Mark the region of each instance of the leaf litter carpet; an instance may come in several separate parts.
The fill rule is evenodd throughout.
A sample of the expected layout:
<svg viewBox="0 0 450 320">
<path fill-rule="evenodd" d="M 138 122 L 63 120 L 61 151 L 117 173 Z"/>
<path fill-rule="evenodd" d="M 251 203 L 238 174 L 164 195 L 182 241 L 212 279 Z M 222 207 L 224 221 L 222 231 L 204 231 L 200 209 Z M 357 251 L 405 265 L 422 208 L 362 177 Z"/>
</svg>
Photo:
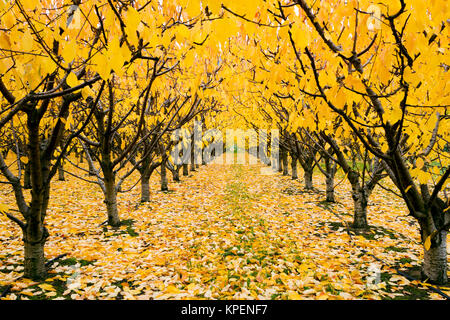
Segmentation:
<svg viewBox="0 0 450 320">
<path fill-rule="evenodd" d="M 159 176 L 155 173 L 151 181 L 151 202 L 139 204 L 140 190 L 139 186 L 128 193 L 119 195 L 118 201 L 123 225 L 115 229 L 103 224 L 106 214 L 100 189 L 96 186 L 67 175 L 65 181 L 54 181 L 46 224 L 51 234 L 45 247 L 48 260 L 63 254 L 67 254 L 53 263 L 47 281 L 37 282 L 22 278 L 23 245 L 20 230 L 3 215 L 0 219 L 0 294 L 4 293 L 2 299 L 443 299 L 440 295 L 428 290 L 429 284 L 417 281 L 410 281 L 396 272 L 396 268 L 410 274 L 417 273 L 423 253 L 416 225 L 408 215 L 402 201 L 377 186 L 370 200 L 368 212 L 369 230 L 359 234 L 347 228 L 352 219 L 352 202 L 347 184 L 338 173 L 335 204 L 325 203 L 325 179 L 317 172 L 314 177 L 314 191 L 303 190 L 303 179 L 293 180 L 288 176 L 262 174 L 263 165 L 228 165 L 212 164 L 201 167 L 178 183 L 171 182 L 169 192 L 159 192 Z M 0 197 L 13 207 L 13 195 L 5 185 L 0 185 Z M 448 288 L 440 288 L 448 294 Z"/>
</svg>

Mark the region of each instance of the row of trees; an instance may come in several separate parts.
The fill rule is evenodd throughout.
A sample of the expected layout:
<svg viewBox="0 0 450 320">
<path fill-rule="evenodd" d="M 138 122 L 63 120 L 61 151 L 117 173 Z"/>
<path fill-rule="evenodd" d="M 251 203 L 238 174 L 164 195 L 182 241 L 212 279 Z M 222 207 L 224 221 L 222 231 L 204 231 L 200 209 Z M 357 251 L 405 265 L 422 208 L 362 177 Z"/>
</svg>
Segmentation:
<svg viewBox="0 0 450 320">
<path fill-rule="evenodd" d="M 135 171 L 140 172 L 141 201 L 150 201 L 149 179 L 152 173 L 160 167 L 162 191 L 167 189 L 167 169 L 171 170 L 175 180 L 179 180 L 180 166 L 172 163 L 169 155 L 172 145 L 180 141 L 172 139 L 172 133 L 181 128 L 186 132 L 184 139 L 193 134 L 193 121 L 210 116 L 221 108 L 215 88 L 221 84 L 218 74 L 222 66 L 216 46 L 212 47 L 197 41 L 197 26 L 208 22 L 208 16 L 188 17 L 183 8 L 166 2 L 138 1 L 127 2 L 99 1 L 93 3 L 77 1 L 18 1 L 6 2 L 0 1 L 0 14 L 2 21 L 1 38 L 0 82 L 1 102 L 0 124 L 1 140 L 0 168 L 3 184 L 9 185 L 15 196 L 16 208 L 1 208 L 8 218 L 22 229 L 24 244 L 24 273 L 27 278 L 40 279 L 46 276 L 44 248 L 49 232 L 45 226 L 45 218 L 48 212 L 52 181 L 57 173 L 61 181 L 66 173 L 98 185 L 103 192 L 108 224 L 116 228 L 121 224 L 117 203 L 117 192 L 124 192 L 123 183 Z M 81 171 L 86 171 L 87 176 L 76 174 Z M 89 170 L 82 163 L 85 159 Z"/>
<path fill-rule="evenodd" d="M 430 280 L 439 283 L 447 282 L 447 235 L 450 225 L 449 199 L 446 191 L 450 172 L 448 147 L 449 139 L 448 92 L 449 68 L 445 53 L 449 48 L 448 21 L 443 11 L 447 4 L 419 3 L 401 0 L 393 2 L 382 1 L 375 7 L 368 1 L 253 1 L 253 6 L 244 12 L 238 5 L 223 5 L 222 9 L 237 21 L 244 21 L 263 31 L 248 33 L 234 51 L 241 72 L 246 69 L 247 88 L 235 97 L 237 103 L 236 112 L 244 118 L 252 129 L 266 125 L 280 130 L 280 162 L 277 168 L 287 174 L 288 154 L 291 158 L 293 178 L 297 176 L 297 161 L 304 168 L 305 189 L 312 188 L 312 171 L 317 167 L 327 178 L 327 201 L 333 201 L 335 166 L 341 167 L 351 187 L 351 196 L 354 202 L 353 228 L 367 228 L 367 206 L 371 193 L 377 184 L 386 189 L 381 179 L 389 177 L 396 188 L 388 190 L 404 200 L 411 216 L 416 219 L 424 246 L 423 274 Z"/>
</svg>

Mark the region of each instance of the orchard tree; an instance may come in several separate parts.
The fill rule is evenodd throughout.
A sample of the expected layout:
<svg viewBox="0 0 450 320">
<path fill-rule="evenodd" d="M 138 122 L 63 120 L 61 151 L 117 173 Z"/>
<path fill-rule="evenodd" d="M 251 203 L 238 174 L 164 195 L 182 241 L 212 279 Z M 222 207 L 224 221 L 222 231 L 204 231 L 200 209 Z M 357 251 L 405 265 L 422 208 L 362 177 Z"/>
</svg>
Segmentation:
<svg viewBox="0 0 450 320">
<path fill-rule="evenodd" d="M 5 4 L 2 0 L 0 4 L 2 27 L 0 40 L 1 72 L 0 84 L 2 116 L 0 122 L 0 129 L 20 133 L 26 143 L 26 148 L 17 155 L 24 154 L 29 172 L 31 200 L 27 203 L 24 189 L 28 185 L 21 182 L 22 168 L 19 160 L 16 173 L 5 161 L 2 153 L 0 157 L 0 171 L 14 192 L 17 209 L 6 210 L 6 215 L 20 227 L 23 233 L 24 247 L 24 273 L 26 277 L 37 279 L 45 277 L 46 273 L 44 250 L 44 246 L 49 233 L 44 224 L 50 197 L 50 184 L 70 143 L 77 137 L 86 126 L 92 114 L 91 110 L 99 99 L 99 95 L 86 97 L 86 103 L 82 105 L 74 103 L 84 98 L 80 91 L 101 81 L 101 77 L 96 73 L 87 71 L 89 61 L 95 53 L 100 54 L 102 49 L 97 47 L 100 39 L 100 29 L 89 25 L 85 28 L 71 24 L 71 18 L 61 8 L 61 1 L 42 1 L 37 4 L 31 1 L 16 1 Z M 85 111 L 89 115 L 85 120 L 74 124 L 75 130 L 63 140 L 66 123 L 73 113 Z M 88 16 L 85 21 L 87 24 L 89 19 L 95 20 L 94 16 Z M 16 210 L 22 217 L 17 217 Z M 39 13 L 46 11 L 45 16 Z M 103 82 L 99 88 L 105 87 Z"/>
</svg>

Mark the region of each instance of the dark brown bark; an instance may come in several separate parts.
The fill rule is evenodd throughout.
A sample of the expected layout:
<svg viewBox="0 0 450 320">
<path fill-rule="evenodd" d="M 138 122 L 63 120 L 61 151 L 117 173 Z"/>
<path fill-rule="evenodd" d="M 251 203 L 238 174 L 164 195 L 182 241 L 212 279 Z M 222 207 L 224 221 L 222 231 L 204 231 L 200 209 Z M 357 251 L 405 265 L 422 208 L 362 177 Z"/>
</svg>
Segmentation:
<svg viewBox="0 0 450 320">
<path fill-rule="evenodd" d="M 297 164 L 298 160 L 297 158 L 293 153 L 291 156 L 291 163 L 292 175 L 292 179 L 294 180 L 298 179 L 298 168 Z"/>
<path fill-rule="evenodd" d="M 119 216 L 117 204 L 117 192 L 115 184 L 115 176 L 113 172 L 108 170 L 103 170 L 105 177 L 104 181 L 105 189 L 105 202 L 107 210 L 108 222 L 110 226 L 116 227 L 120 226 L 121 222 Z"/>
<path fill-rule="evenodd" d="M 149 202 L 150 200 L 150 179 L 154 171 L 159 165 L 161 163 L 151 163 L 150 158 L 147 158 L 144 162 L 144 166 L 138 168 L 138 169 L 141 174 L 141 202 Z"/>
<path fill-rule="evenodd" d="M 62 160 L 60 164 L 58 167 L 58 180 L 61 181 L 65 181 L 65 177 L 63 164 Z"/>
<path fill-rule="evenodd" d="M 141 202 L 149 202 L 150 200 L 150 174 L 146 172 L 142 174 L 141 175 Z"/>
<path fill-rule="evenodd" d="M 114 181 L 106 181 L 105 179 L 105 186 L 106 190 L 105 195 L 105 201 L 107 211 L 108 223 L 110 226 L 114 227 L 118 227 L 121 225 L 121 221 L 119 217 L 119 213 L 117 205 L 117 190 L 116 190 Z"/>
<path fill-rule="evenodd" d="M 279 152 L 280 152 L 279 157 L 277 163 L 277 171 L 281 173 L 282 171 L 283 173 L 283 164 L 284 152 L 283 148 L 280 147 Z"/>
<path fill-rule="evenodd" d="M 24 180 L 24 188 L 27 189 L 31 189 L 31 166 L 28 161 L 28 163 L 25 165 Z"/>
<path fill-rule="evenodd" d="M 363 229 L 368 228 L 367 217 L 367 212 L 368 196 L 363 189 L 358 186 L 360 185 L 352 185 L 352 198 L 354 202 L 354 213 L 352 227 L 354 228 Z"/>
<path fill-rule="evenodd" d="M 329 202 L 335 202 L 334 185 L 334 180 L 336 172 L 336 165 L 329 157 L 325 157 L 326 177 L 326 201 Z"/>
<path fill-rule="evenodd" d="M 31 219 L 27 223 L 27 228 L 25 229 L 23 234 L 24 238 L 24 276 L 31 279 L 36 280 L 41 280 L 47 277 L 47 270 L 45 265 L 45 261 L 44 248 L 46 240 L 48 236 L 48 232 L 43 225 L 42 221 L 38 221 L 35 219 Z"/>
<path fill-rule="evenodd" d="M 195 172 L 196 170 L 195 163 L 194 142 L 192 142 L 191 147 L 191 155 L 190 166 L 190 170 L 191 172 Z"/>
<path fill-rule="evenodd" d="M 179 172 L 181 167 L 179 166 L 174 166 L 173 170 L 171 171 L 172 173 L 173 181 L 178 182 L 180 182 L 180 177 Z"/>
<path fill-rule="evenodd" d="M 90 161 L 88 161 L 89 167 L 89 176 L 94 176 L 96 175 L 95 170 L 95 169 Z"/>
<path fill-rule="evenodd" d="M 160 171 L 161 181 L 161 191 L 168 191 L 168 183 L 167 174 L 166 165 L 166 161 L 163 161 L 161 165 Z"/>
<path fill-rule="evenodd" d="M 309 168 L 305 169 L 304 170 L 304 177 L 305 189 L 309 190 L 313 189 L 313 170 Z"/>
<path fill-rule="evenodd" d="M 283 175 L 285 176 L 289 175 L 288 168 L 288 155 L 287 151 L 284 151 L 282 154 L 283 170 Z"/>
</svg>

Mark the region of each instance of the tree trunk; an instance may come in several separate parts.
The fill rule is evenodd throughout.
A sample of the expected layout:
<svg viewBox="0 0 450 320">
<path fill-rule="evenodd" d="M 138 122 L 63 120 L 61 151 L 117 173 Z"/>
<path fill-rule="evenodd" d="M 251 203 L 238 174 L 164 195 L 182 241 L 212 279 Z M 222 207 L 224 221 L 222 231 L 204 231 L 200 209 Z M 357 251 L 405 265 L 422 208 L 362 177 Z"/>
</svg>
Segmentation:
<svg viewBox="0 0 450 320">
<path fill-rule="evenodd" d="M 65 178 L 63 165 L 62 161 L 61 161 L 58 167 L 58 180 L 61 181 L 65 181 Z"/>
<path fill-rule="evenodd" d="M 45 261 L 44 250 L 45 240 L 35 243 L 25 242 L 24 247 L 24 277 L 35 280 L 41 280 L 45 278 L 47 274 L 47 271 L 45 265 Z"/>
<path fill-rule="evenodd" d="M 427 278 L 432 282 L 438 284 L 445 284 L 448 282 L 447 269 L 447 231 L 441 231 L 440 238 L 441 236 L 441 241 L 439 245 L 435 247 L 431 247 L 428 251 L 424 248 L 424 260 L 422 269 L 423 275 Z"/>
<path fill-rule="evenodd" d="M 313 175 L 313 170 L 304 170 L 304 171 L 305 189 L 309 190 L 313 189 L 313 183 L 312 179 Z"/>
<path fill-rule="evenodd" d="M 178 182 L 180 181 L 180 177 L 179 174 L 180 167 L 178 167 L 174 165 L 174 170 L 172 171 L 173 181 Z"/>
<path fill-rule="evenodd" d="M 283 165 L 284 151 L 281 147 L 280 149 L 280 153 L 279 158 L 277 162 L 277 171 L 279 172 L 283 172 Z"/>
<path fill-rule="evenodd" d="M 45 265 L 44 247 L 48 234 L 47 229 L 43 226 L 42 222 L 35 219 L 30 219 L 27 223 L 26 229 L 24 231 L 24 277 L 35 280 L 40 280 L 44 279 L 47 275 L 47 271 Z"/>
<path fill-rule="evenodd" d="M 297 158 L 294 156 L 291 156 L 291 163 L 292 175 L 292 179 L 294 180 L 298 179 L 297 161 Z"/>
<path fill-rule="evenodd" d="M 150 176 L 147 174 L 142 174 L 141 177 L 141 202 L 149 202 L 150 200 L 150 188 L 149 184 Z"/>
<path fill-rule="evenodd" d="M 183 164 L 183 176 L 188 176 L 189 174 L 188 168 L 188 164 Z"/>
<path fill-rule="evenodd" d="M 24 189 L 31 189 L 31 166 L 28 162 L 25 167 L 24 180 Z"/>
<path fill-rule="evenodd" d="M 105 187 L 106 191 L 105 198 L 105 202 L 107 209 L 108 220 L 108 224 L 111 226 L 116 227 L 120 226 L 121 222 L 119 216 L 117 205 L 117 192 L 115 188 L 115 184 L 114 179 L 105 179 Z"/>
<path fill-rule="evenodd" d="M 364 229 L 368 227 L 367 218 L 367 209 L 368 197 L 362 189 L 358 186 L 353 188 L 352 195 L 354 202 L 354 219 L 352 225 L 353 228 Z"/>
<path fill-rule="evenodd" d="M 202 163 L 201 161 L 202 166 L 205 166 L 206 164 L 206 160 L 202 155 Z M 201 151 L 203 152 L 201 153 L 203 156 L 204 152 L 205 148 L 204 147 Z"/>
<path fill-rule="evenodd" d="M 195 157 L 194 148 L 194 144 L 192 144 L 191 153 L 191 159 L 190 168 L 191 172 L 192 172 L 196 171 L 195 166 Z"/>
<path fill-rule="evenodd" d="M 286 176 L 289 174 L 288 169 L 288 155 L 286 151 L 284 152 L 283 152 L 282 156 L 283 156 L 282 160 L 283 162 L 283 175 Z"/>
<path fill-rule="evenodd" d="M 89 167 L 89 176 L 95 176 L 95 170 L 93 166 L 90 161 L 88 161 Z"/>
<path fill-rule="evenodd" d="M 168 191 L 168 185 L 167 174 L 165 162 L 164 160 L 163 163 L 162 162 L 160 172 L 161 178 L 161 191 Z"/>
<path fill-rule="evenodd" d="M 336 164 L 333 165 L 332 160 L 326 157 L 325 161 L 326 173 L 327 173 L 326 178 L 326 201 L 329 202 L 335 202 L 334 187 L 334 181 L 336 170 Z"/>
<path fill-rule="evenodd" d="M 335 202 L 334 185 L 334 175 L 332 175 L 328 174 L 326 177 L 326 201 L 329 202 Z"/>
<path fill-rule="evenodd" d="M 50 186 L 48 179 L 49 164 L 51 157 L 51 153 L 43 155 L 40 148 L 39 122 L 36 118 L 36 112 L 28 114 L 27 122 L 29 135 L 27 148 L 28 148 L 30 178 L 31 184 L 31 200 L 25 216 L 26 220 L 26 224 L 22 225 L 24 246 L 24 273 L 25 277 L 35 280 L 39 280 L 46 277 L 46 272 L 44 250 L 44 246 L 48 236 L 48 232 L 44 225 L 44 221 L 48 205 Z"/>
</svg>

